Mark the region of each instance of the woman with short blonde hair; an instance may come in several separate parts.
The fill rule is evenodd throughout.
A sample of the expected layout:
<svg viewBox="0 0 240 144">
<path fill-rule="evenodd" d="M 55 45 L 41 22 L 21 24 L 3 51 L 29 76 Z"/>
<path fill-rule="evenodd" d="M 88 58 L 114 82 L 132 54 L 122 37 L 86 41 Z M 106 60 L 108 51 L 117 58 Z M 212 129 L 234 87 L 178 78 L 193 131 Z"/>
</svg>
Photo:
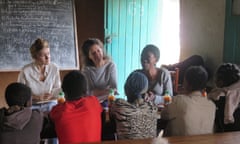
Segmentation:
<svg viewBox="0 0 240 144">
<path fill-rule="evenodd" d="M 56 101 L 54 101 L 60 91 L 60 86 L 61 84 L 60 79 L 60 75 L 58 67 L 50 61 L 50 50 L 48 41 L 44 39 L 40 38 L 39 38 L 34 41 L 34 42 L 30 48 L 30 52 L 33 59 L 33 62 L 24 66 L 20 72 L 19 76 L 18 77 L 18 82 L 20 82 L 27 85 L 31 88 L 32 93 L 33 109 L 39 109 L 43 111 L 50 111 L 51 107 L 56 104 Z"/>
</svg>

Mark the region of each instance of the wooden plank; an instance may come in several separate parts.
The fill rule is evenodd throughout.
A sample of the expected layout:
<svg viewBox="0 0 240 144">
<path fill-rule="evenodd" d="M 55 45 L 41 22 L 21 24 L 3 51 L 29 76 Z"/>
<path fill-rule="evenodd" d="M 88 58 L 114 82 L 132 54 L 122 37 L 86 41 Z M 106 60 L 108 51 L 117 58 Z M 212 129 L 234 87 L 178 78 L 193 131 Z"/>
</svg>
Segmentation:
<svg viewBox="0 0 240 144">
<path fill-rule="evenodd" d="M 224 62 L 227 62 L 240 63 L 240 41 L 240 17 L 236 15 L 232 15 L 232 1 L 226 1 L 226 12 L 225 25 L 224 42 L 223 59 Z"/>
<path fill-rule="evenodd" d="M 128 76 L 130 72 L 132 72 L 133 68 L 132 70 L 132 59 L 131 59 L 133 52 L 133 40 L 132 42 L 133 38 L 132 39 L 133 35 L 132 28 L 134 26 L 133 23 L 133 5 L 132 7 L 133 1 L 127 1 L 127 7 L 126 20 L 125 22 L 127 26 L 126 28 L 125 35 L 126 39 L 125 48 L 126 48 L 125 55 L 126 59 L 128 60 L 126 64 L 126 76 Z"/>
<path fill-rule="evenodd" d="M 112 29 L 110 34 L 112 39 L 111 46 L 112 52 L 111 54 L 114 61 L 118 64 L 119 60 L 118 53 L 118 48 L 119 50 L 118 45 L 119 41 L 118 41 L 119 25 L 119 12 L 120 14 L 119 5 L 119 0 L 113 0 L 112 3 Z"/>
<path fill-rule="evenodd" d="M 141 18 L 140 23 L 140 39 L 139 44 L 140 42 L 139 47 L 140 47 L 139 51 L 140 55 L 143 48 L 144 48 L 147 43 L 147 39 L 148 35 L 147 35 L 148 19 L 148 0 L 141 0 L 142 12 L 141 16 L 142 15 L 140 18 Z"/>
<path fill-rule="evenodd" d="M 126 30 L 126 23 L 127 5 L 127 0 L 120 0 L 119 9 L 122 12 L 119 15 L 119 26 L 118 39 L 119 43 L 118 44 L 118 55 L 119 53 L 118 66 L 119 71 L 118 76 L 118 88 L 120 95 L 119 97 L 124 98 L 124 89 L 123 89 L 126 78 L 127 77 L 126 72 L 126 66 L 128 62 L 129 62 L 127 57 L 125 57 L 126 49 L 127 47 L 125 42 L 126 40 L 125 34 Z"/>
<path fill-rule="evenodd" d="M 240 132 L 228 132 L 224 133 L 208 134 L 201 135 L 185 136 L 180 136 L 166 137 L 167 141 L 168 139 L 169 144 L 238 144 L 239 142 Z M 151 139 L 146 139 L 128 140 L 109 141 L 105 141 L 97 143 L 91 143 L 94 144 L 133 144 L 152 144 L 153 139 L 149 138 Z"/>
<path fill-rule="evenodd" d="M 113 1 L 115 0 L 106 0 L 107 2 L 107 7 L 106 12 L 107 10 L 106 19 L 106 25 L 105 34 L 105 38 L 110 34 L 112 33 L 112 25 L 113 9 Z M 107 47 L 107 53 L 110 55 L 112 55 L 112 43 L 105 43 L 105 47 Z"/>
<path fill-rule="evenodd" d="M 141 10 L 142 6 L 141 5 L 141 1 L 135 1 L 134 6 L 133 4 L 134 9 L 133 18 L 133 25 L 132 29 L 133 33 L 133 43 L 132 48 L 133 46 L 132 61 L 132 69 L 136 69 L 140 68 L 140 55 L 139 50 L 141 49 L 140 46 L 140 30 L 141 26 L 140 28 L 141 22 L 140 24 Z"/>
</svg>

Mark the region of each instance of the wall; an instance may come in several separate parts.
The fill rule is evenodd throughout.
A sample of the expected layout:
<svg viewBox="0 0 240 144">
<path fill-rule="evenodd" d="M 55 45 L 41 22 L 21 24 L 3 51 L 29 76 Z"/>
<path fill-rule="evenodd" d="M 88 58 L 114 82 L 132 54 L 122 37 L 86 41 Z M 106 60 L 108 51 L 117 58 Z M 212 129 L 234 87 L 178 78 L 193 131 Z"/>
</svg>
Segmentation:
<svg viewBox="0 0 240 144">
<path fill-rule="evenodd" d="M 78 47 L 80 48 L 83 42 L 85 40 L 89 37 L 97 37 L 101 39 L 102 41 L 104 38 L 104 0 L 90 0 L 92 1 L 86 0 L 75 0 L 76 13 L 77 31 L 78 43 Z M 6 106 L 6 104 L 3 95 L 4 97 L 4 92 L 7 85 L 11 83 L 16 81 L 19 72 L 0 72 L 0 107 Z M 61 71 L 61 77 L 62 79 L 65 74 L 70 71 Z M 79 59 L 80 57 L 80 49 L 79 50 Z"/>
<path fill-rule="evenodd" d="M 223 59 L 223 52 L 224 34 L 225 12 L 225 0 L 181 0 L 180 5 L 180 19 L 181 23 L 180 28 L 180 36 L 181 46 L 180 59 L 182 60 L 192 55 L 197 54 L 202 55 L 211 71 L 215 71 L 218 65 L 222 63 Z"/>
<path fill-rule="evenodd" d="M 236 9 L 239 10 L 240 8 L 240 0 L 239 2 L 239 6 L 237 0 L 235 1 L 228 0 L 227 2 L 226 0 L 226 10 L 225 29 L 225 33 L 224 48 L 223 53 L 224 53 L 223 57 L 223 61 L 226 62 L 230 62 L 240 64 L 240 40 L 239 42 L 240 34 L 240 15 L 238 14 L 232 13 L 232 7 L 235 7 L 236 5 Z M 234 3 L 235 2 L 237 3 Z"/>
<path fill-rule="evenodd" d="M 182 60 L 194 54 L 199 54 L 203 56 L 207 63 L 209 67 L 213 70 L 222 62 L 223 49 L 224 29 L 225 7 L 225 0 L 181 0 L 180 7 L 181 27 L 180 25 L 181 37 L 181 54 L 180 58 Z M 85 39 L 89 37 L 99 37 L 102 41 L 104 37 L 104 0 L 76 0 L 76 12 L 77 24 L 78 44 L 80 48 Z M 17 78 L 18 72 L 0 72 L 0 107 L 6 104 L 3 99 L 4 91 L 6 87 L 9 83 L 14 82 Z M 63 77 L 68 71 L 61 72 L 61 77 Z"/>
</svg>

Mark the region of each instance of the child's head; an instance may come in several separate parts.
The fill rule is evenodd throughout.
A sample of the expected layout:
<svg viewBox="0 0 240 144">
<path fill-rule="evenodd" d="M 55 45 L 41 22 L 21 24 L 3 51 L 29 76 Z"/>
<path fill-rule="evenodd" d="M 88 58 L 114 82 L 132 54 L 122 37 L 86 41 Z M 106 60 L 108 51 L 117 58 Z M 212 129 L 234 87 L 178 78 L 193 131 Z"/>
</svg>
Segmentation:
<svg viewBox="0 0 240 144">
<path fill-rule="evenodd" d="M 13 83 L 12 83 L 8 85 L 5 91 L 5 98 L 7 103 L 10 107 L 15 105 L 20 106 L 26 107 L 28 102 L 31 100 L 31 89 L 27 86 L 26 85 L 21 83 L 15 83 L 17 82 Z"/>
<path fill-rule="evenodd" d="M 225 63 L 221 65 L 220 66 L 217 70 L 216 75 L 216 80 L 215 82 L 217 87 L 221 88 L 224 87 L 229 86 L 234 83 L 238 81 L 240 77 L 240 71 L 239 67 L 235 64 L 229 63 Z"/>
<path fill-rule="evenodd" d="M 133 102 L 137 99 L 142 97 L 142 95 L 146 93 L 148 89 L 148 81 L 147 77 L 143 74 L 139 72 L 132 72 L 128 77 L 125 83 L 124 88 L 126 96 L 127 96 L 128 102 L 132 103 Z"/>
<path fill-rule="evenodd" d="M 67 100 L 74 100 L 78 99 L 86 94 L 87 88 L 87 83 L 85 78 L 84 75 L 80 72 L 76 70 L 74 70 L 65 75 L 65 76 L 62 83 L 62 88 L 65 94 L 66 101 Z"/>
<path fill-rule="evenodd" d="M 208 78 L 208 74 L 205 69 L 201 66 L 192 66 L 188 68 L 185 73 L 184 84 L 184 88 L 189 92 L 193 91 L 202 90 L 206 87 L 206 85 Z"/>
</svg>

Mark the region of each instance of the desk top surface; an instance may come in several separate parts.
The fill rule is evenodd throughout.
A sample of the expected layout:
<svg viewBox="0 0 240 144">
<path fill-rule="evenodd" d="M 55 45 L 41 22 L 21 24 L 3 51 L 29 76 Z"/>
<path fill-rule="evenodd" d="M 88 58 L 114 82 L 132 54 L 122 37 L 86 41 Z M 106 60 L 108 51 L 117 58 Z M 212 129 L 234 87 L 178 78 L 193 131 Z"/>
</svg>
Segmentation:
<svg viewBox="0 0 240 144">
<path fill-rule="evenodd" d="M 235 144 L 239 143 L 240 139 L 240 132 L 228 132 L 224 133 L 210 134 L 205 135 L 187 136 L 182 136 L 166 137 L 166 139 L 168 139 L 169 144 L 226 144 Z M 133 144 L 150 144 L 152 143 L 152 139 L 143 139 L 141 140 L 127 140 L 109 141 L 105 141 L 98 143 L 91 143 L 94 144 Z"/>
</svg>

